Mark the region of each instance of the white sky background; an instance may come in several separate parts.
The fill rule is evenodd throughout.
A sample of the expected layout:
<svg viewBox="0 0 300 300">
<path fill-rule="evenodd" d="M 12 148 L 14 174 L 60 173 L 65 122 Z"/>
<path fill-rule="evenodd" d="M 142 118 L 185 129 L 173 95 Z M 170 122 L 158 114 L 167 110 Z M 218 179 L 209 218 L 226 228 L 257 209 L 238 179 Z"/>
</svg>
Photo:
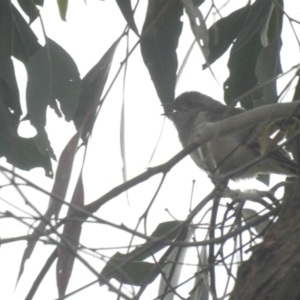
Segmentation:
<svg viewBox="0 0 300 300">
<path fill-rule="evenodd" d="M 74 58 L 82 77 L 95 65 L 124 29 L 125 23 L 115 1 L 105 1 L 89 0 L 86 5 L 81 1 L 70 1 L 66 22 L 61 22 L 56 1 L 46 1 L 41 11 L 47 35 L 63 47 Z M 143 63 L 138 46 L 129 60 L 125 94 L 126 108 L 125 134 L 127 158 L 127 170 L 129 179 L 138 175 L 146 169 L 161 129 L 163 119 L 161 115 L 163 111 L 147 70 Z M 121 74 L 107 98 L 97 121 L 89 148 L 84 170 L 85 202 L 89 203 L 98 198 L 112 188 L 122 183 L 122 164 L 120 152 L 120 118 L 123 89 L 123 74 Z M 196 184 L 193 202 L 194 207 L 212 188 L 212 184 L 205 174 L 196 167 L 190 158 L 186 158 L 171 170 L 150 212 L 147 225 L 148 234 L 152 232 L 159 223 L 172 219 L 165 210 L 166 207 L 177 220 L 184 220 L 189 212 L 192 179 L 196 179 Z M 0 265 L 1 299 L 24 299 L 33 281 L 54 247 L 39 243 L 32 256 L 31 260 L 26 263 L 25 271 L 15 291 L 14 290 L 23 252 L 26 246 L 26 241 L 2 245 L 0 251 Z M 118 224 L 124 223 L 133 229 L 155 192 L 161 177 L 161 174 L 129 191 L 129 206 L 124 193 L 98 210 L 98 216 Z M 215 81 L 209 71 L 202 71 L 203 57 L 196 46 L 177 87 L 176 95 L 188 90 L 197 90 L 221 100 L 223 93 L 222 85 L 228 74 L 227 67 L 227 55 L 215 63 L 212 68 L 220 84 Z M 126 246 L 130 239 L 129 235 L 102 225 L 84 225 L 81 242 L 88 247 L 103 247 Z M 68 124 L 49 110 L 47 130 L 57 158 L 75 131 L 73 123 Z M 163 136 L 153 160 L 149 166 L 155 166 L 166 161 L 181 150 L 175 127 L 166 119 Z M 287 40 L 283 40 L 282 59 L 283 70 L 287 69 L 298 61 L 299 50 L 289 25 L 285 26 Z M 37 292 L 35 299 L 53 300 L 58 297 L 55 282 L 55 263 Z M 67 293 L 95 280 L 94 276 L 80 264 L 76 262 Z M 116 294 L 109 292 L 107 288 L 94 285 L 69 299 L 117 299 Z M 0 230 L 1 238 L 28 234 L 28 228 L 14 220 L 3 221 Z M 53 181 L 43 176 L 45 171 L 39 168 L 28 173 L 17 170 L 17 172 L 50 192 Z M 180 64 L 193 39 L 186 16 L 184 17 L 185 25 L 178 51 Z M 48 202 L 48 197 L 29 188 L 24 190 L 29 199 L 41 212 L 45 212 Z M 13 188 L 4 188 L 1 195 L 4 199 L 25 210 L 31 212 Z M 23 65 L 16 61 L 16 67 L 24 115 L 26 111 L 24 101 L 26 77 Z M 107 86 L 111 81 L 125 55 L 125 38 L 117 50 Z M 231 184 L 231 188 L 249 188 L 266 189 L 265 185 L 253 180 Z M 144 19 L 147 1 L 141 1 L 135 19 L 140 33 Z M 69 201 L 78 175 L 82 153 L 78 153 L 68 196 Z M 287 1 L 286 6 L 292 3 L 293 7 L 285 9 L 298 20 L 300 4 L 296 1 Z M 27 121 L 21 125 L 20 134 L 27 137 L 35 134 Z M 141 299 L 153 299 L 157 293 L 157 284 L 153 289 L 150 285 Z M 43 37 L 39 20 L 36 20 L 32 26 L 43 45 Z M 100 271 L 104 264 L 98 259 L 93 259 L 93 267 Z M 235 9 L 243 6 L 245 1 L 232 0 Z M 19 213 L 1 201 L 2 211 L 8 210 Z M 130 37 L 131 47 L 137 39 L 132 33 Z M 186 288 L 184 295 L 193 287 L 192 281 Z M 205 14 L 208 6 L 203 5 L 200 10 Z M 2 157 L 0 163 L 5 166 L 9 166 Z M 189 277 L 196 270 L 188 269 Z M 227 15 L 230 10 L 224 9 L 223 15 Z M 106 253 L 111 256 L 116 250 Z M 278 179 L 277 175 L 271 185 Z M 135 239 L 134 244 L 141 242 Z M 291 55 L 292 50 L 296 51 Z"/>
</svg>

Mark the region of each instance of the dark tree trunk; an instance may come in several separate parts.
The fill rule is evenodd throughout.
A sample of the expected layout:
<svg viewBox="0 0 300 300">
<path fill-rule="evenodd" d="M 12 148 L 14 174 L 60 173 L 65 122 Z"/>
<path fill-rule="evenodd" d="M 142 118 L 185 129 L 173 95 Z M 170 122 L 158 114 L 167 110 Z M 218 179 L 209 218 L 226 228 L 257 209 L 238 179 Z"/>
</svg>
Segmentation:
<svg viewBox="0 0 300 300">
<path fill-rule="evenodd" d="M 278 221 L 270 229 L 267 233 L 262 244 L 258 246 L 258 249 L 254 251 L 250 259 L 241 265 L 238 272 L 238 276 L 234 290 L 230 300 L 300 300 L 300 184 L 296 183 L 288 195 L 283 202 L 283 206 L 279 214 Z"/>
</svg>

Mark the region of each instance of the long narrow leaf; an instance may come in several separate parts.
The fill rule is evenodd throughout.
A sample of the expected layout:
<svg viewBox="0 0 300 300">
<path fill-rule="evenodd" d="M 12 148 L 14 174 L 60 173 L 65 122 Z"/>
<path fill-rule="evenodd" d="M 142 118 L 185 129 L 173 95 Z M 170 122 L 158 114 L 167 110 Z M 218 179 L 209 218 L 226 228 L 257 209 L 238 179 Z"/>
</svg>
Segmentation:
<svg viewBox="0 0 300 300">
<path fill-rule="evenodd" d="M 148 1 L 147 15 L 142 29 L 141 50 L 144 62 L 150 74 L 160 100 L 163 103 L 173 103 L 176 80 L 176 74 L 178 62 L 177 57 L 176 50 L 182 29 L 182 23 L 180 19 L 183 13 L 183 7 L 180 1 Z"/>
<path fill-rule="evenodd" d="M 235 45 L 235 49 L 236 51 L 247 44 L 254 36 L 256 34 L 260 31 L 262 27 L 267 20 L 269 16 L 273 1 L 271 0 L 257 0 L 251 7 L 250 11 L 242 29 L 236 41 Z"/>
<path fill-rule="evenodd" d="M 47 224 L 45 220 L 49 220 L 54 214 L 57 218 L 59 212 L 62 205 L 63 204 L 56 199 L 57 198 L 64 200 L 67 190 L 70 178 L 73 165 L 74 157 L 76 153 L 79 139 L 80 139 L 81 131 L 78 131 L 71 139 L 63 151 L 59 160 L 57 171 L 51 194 L 56 196 L 50 198 L 48 209 L 44 215 L 44 220 L 42 220 L 35 229 L 31 236 L 36 238 L 29 241 L 23 255 L 21 263 L 17 282 L 23 273 L 26 261 L 30 258 L 32 253 L 34 249 L 38 238 L 41 232 L 43 232 Z"/>
<path fill-rule="evenodd" d="M 70 121 L 73 117 L 78 105 L 79 94 L 81 90 L 81 82 L 76 64 L 68 53 L 59 45 L 50 39 L 47 39 L 47 43 L 34 55 L 30 59 L 27 66 L 28 76 L 28 81 L 26 93 L 27 109 L 31 124 L 35 127 L 37 131 L 36 142 L 42 154 L 51 156 L 52 150 L 45 130 L 46 120 L 46 110 L 49 105 L 54 107 L 57 99 L 60 103 L 61 109 L 67 121 Z"/>
<path fill-rule="evenodd" d="M 81 126 L 87 114 L 89 114 L 89 117 L 83 129 L 82 137 L 85 139 L 90 133 L 92 129 L 95 119 L 96 109 L 96 105 L 99 101 L 101 97 L 104 87 L 106 83 L 111 66 L 115 51 L 122 37 L 119 37 L 107 51 L 97 64 L 86 74 L 82 81 L 83 85 L 82 90 L 80 96 L 80 101 L 76 112 L 73 120 L 75 125 L 77 129 Z M 90 110 L 95 110 L 91 112 Z"/>
<path fill-rule="evenodd" d="M 82 222 L 78 221 L 70 221 L 65 224 L 64 229 L 62 234 L 63 238 L 61 244 L 58 248 L 58 257 L 56 275 L 58 292 L 60 297 L 63 297 L 67 288 L 70 277 L 72 273 L 75 257 L 73 252 L 76 252 L 78 247 L 81 231 L 82 226 Z M 72 204 L 82 208 L 84 204 L 84 191 L 82 179 L 82 174 L 80 174 L 71 202 Z M 71 207 L 69 207 L 68 216 L 70 216 L 73 211 Z M 73 249 L 70 252 L 70 246 Z"/>
<path fill-rule="evenodd" d="M 67 191 L 73 166 L 74 159 L 76 153 L 81 131 L 78 131 L 71 139 L 64 149 L 61 155 L 59 160 L 55 178 L 51 194 L 55 196 L 51 197 L 49 206 L 48 210 L 55 214 L 57 219 L 62 203 L 58 202 L 54 197 L 55 197 L 64 200 Z"/>
<path fill-rule="evenodd" d="M 145 259 L 151 256 L 166 246 L 164 245 L 157 245 L 147 252 L 140 255 L 136 258 L 134 262 L 129 262 L 131 263 L 126 264 L 127 268 L 118 269 L 118 266 L 123 262 L 131 255 L 135 255 L 141 251 L 147 246 L 147 242 L 145 244 L 135 249 L 127 254 L 123 254 L 119 252 L 115 253 L 113 257 L 108 261 L 106 265 L 101 272 L 101 274 L 109 279 L 114 278 L 123 282 L 122 280 L 127 280 L 127 283 L 130 279 L 134 282 L 138 281 L 136 278 L 131 278 L 131 270 L 135 268 L 140 262 L 143 269 L 145 266 L 145 270 L 143 270 L 143 274 L 146 276 L 142 279 L 145 279 L 149 271 L 151 271 L 148 264 L 143 264 Z M 157 238 L 162 236 L 175 226 L 181 223 L 180 221 L 170 221 L 159 224 L 155 230 L 150 237 Z M 170 240 L 174 239 L 178 233 L 174 233 L 168 237 Z M 142 280 L 139 281 L 141 283 Z M 133 263 L 133 265 L 130 264 Z"/>
<path fill-rule="evenodd" d="M 137 35 L 139 35 L 134 19 L 133 11 L 132 9 L 131 0 L 116 0 L 117 3 L 128 25 Z"/>
<path fill-rule="evenodd" d="M 163 268 L 164 275 L 166 276 L 161 278 L 159 288 L 158 295 L 165 294 L 168 289 L 169 291 L 169 286 L 174 288 L 178 285 L 186 253 L 188 249 L 187 247 L 175 247 L 166 260 L 170 262 Z M 194 230 L 191 228 L 189 228 L 186 234 L 186 236 L 183 242 L 188 243 L 193 235 Z M 171 291 L 164 296 L 164 300 L 173 300 L 175 295 L 173 291 Z"/>
<path fill-rule="evenodd" d="M 57 0 L 57 2 L 61 18 L 64 21 L 66 21 L 66 16 L 68 4 L 68 0 Z"/>
<path fill-rule="evenodd" d="M 207 61 L 210 65 L 223 55 L 233 42 L 241 30 L 248 12 L 248 4 L 246 6 L 233 12 L 229 15 L 220 19 L 216 22 L 208 29 L 209 39 L 209 45 L 208 43 L 209 51 L 209 55 Z M 203 68 L 205 69 L 208 65 L 204 63 Z"/>
</svg>

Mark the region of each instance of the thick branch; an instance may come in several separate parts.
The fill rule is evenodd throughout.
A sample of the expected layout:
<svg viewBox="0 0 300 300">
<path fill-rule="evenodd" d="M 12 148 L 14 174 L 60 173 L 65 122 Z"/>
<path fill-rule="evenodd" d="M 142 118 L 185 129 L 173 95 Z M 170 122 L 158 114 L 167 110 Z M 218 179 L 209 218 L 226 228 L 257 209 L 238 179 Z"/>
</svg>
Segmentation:
<svg viewBox="0 0 300 300">
<path fill-rule="evenodd" d="M 278 118 L 287 118 L 293 115 L 300 115 L 300 101 L 294 101 L 296 102 L 274 104 L 263 106 L 230 118 L 214 123 L 206 123 L 200 126 L 197 134 L 195 137 L 195 142 L 184 149 L 166 163 L 149 169 L 145 172 L 138 176 L 113 189 L 109 192 L 85 207 L 89 212 L 94 212 L 100 208 L 105 203 L 130 188 L 142 182 L 159 173 L 166 173 L 183 158 L 192 152 L 198 147 L 215 138 L 216 133 L 221 136 L 256 124 L 267 120 L 271 121 Z"/>
<path fill-rule="evenodd" d="M 262 106 L 235 116 L 225 119 L 219 122 L 213 123 L 206 123 L 198 126 L 197 134 L 195 136 L 195 141 L 200 145 L 218 136 L 222 136 L 233 132 L 239 130 L 255 125 L 259 123 L 268 121 L 272 121 L 279 118 L 288 118 L 292 116 L 300 116 L 300 101 L 296 101 L 294 102 L 273 104 Z"/>
<path fill-rule="evenodd" d="M 259 299 L 270 300 L 279 300 L 283 299 L 298 300 L 300 293 L 299 283 L 300 277 L 300 225 L 299 221 L 300 215 L 300 204 L 299 197 L 300 191 L 299 184 L 295 184 L 288 196 L 284 198 L 283 207 L 279 215 L 278 221 L 274 224 L 267 233 L 262 244 L 254 251 L 250 259 L 242 264 L 239 268 L 237 281 L 232 295 L 230 300 L 236 300 L 240 299 L 247 300 L 255 300 Z"/>
<path fill-rule="evenodd" d="M 194 143 L 188 146 L 164 164 L 148 169 L 148 170 L 132 179 L 114 188 L 93 202 L 82 208 L 77 207 L 64 202 L 65 205 L 71 206 L 74 210 L 74 214 L 60 221 L 55 227 L 59 227 L 63 224 L 70 218 L 88 218 L 91 214 L 95 212 L 104 204 L 129 189 L 145 181 L 155 175 L 161 173 L 166 173 L 175 165 L 186 156 L 192 152 L 198 147 L 213 139 L 217 133 L 220 135 L 225 135 L 233 132 L 267 120 L 273 120 L 277 118 L 288 117 L 292 115 L 300 115 L 300 101 L 296 101 L 289 103 L 284 103 L 267 105 L 224 120 L 216 123 L 207 123 L 200 126 Z M 48 193 L 18 174 L 14 174 L 14 176 L 18 177 L 41 191 Z M 0 170 L 8 172 L 13 172 L 5 168 L 0 166 Z M 59 199 L 54 195 L 50 195 L 55 199 L 59 201 L 63 201 L 63 199 Z"/>
</svg>

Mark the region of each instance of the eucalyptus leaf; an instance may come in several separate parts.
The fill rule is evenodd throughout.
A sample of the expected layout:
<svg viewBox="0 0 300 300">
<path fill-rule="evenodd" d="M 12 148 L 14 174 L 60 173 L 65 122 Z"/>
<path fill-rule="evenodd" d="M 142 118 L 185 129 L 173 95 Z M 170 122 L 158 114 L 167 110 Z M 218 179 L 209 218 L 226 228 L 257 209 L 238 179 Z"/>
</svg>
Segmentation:
<svg viewBox="0 0 300 300">
<path fill-rule="evenodd" d="M 199 263 L 198 261 L 197 276 L 192 290 L 190 293 L 190 300 L 208 300 L 209 298 L 209 291 L 208 287 L 209 281 L 208 273 L 209 272 L 204 269 L 209 265 L 208 260 L 206 246 L 202 246 L 204 247 L 201 247 L 201 251 L 199 257 L 198 256 Z"/>
<path fill-rule="evenodd" d="M 237 51 L 241 48 L 245 46 L 256 34 L 260 32 L 261 29 L 269 17 L 270 11 L 272 8 L 273 0 L 258 0 L 254 2 L 254 3 L 251 7 L 247 18 L 242 29 L 237 38 L 235 45 L 235 50 Z"/>
<path fill-rule="evenodd" d="M 251 93 L 251 89 L 257 86 L 258 81 L 255 75 L 255 68 L 258 57 L 263 47 L 262 47 L 259 34 L 258 33 L 248 41 L 245 45 L 237 50 L 234 44 L 230 52 L 230 57 L 228 63 L 228 67 L 230 74 L 226 81 L 224 83 L 224 94 L 225 102 L 229 104 L 242 94 L 249 93 L 242 99 L 241 104 L 245 109 L 252 109 L 254 106 L 253 99 L 259 99 L 260 95 L 256 95 L 259 93 Z"/>
<path fill-rule="evenodd" d="M 270 182 L 270 175 L 268 174 L 258 174 L 256 177 L 257 180 L 263 183 L 267 186 L 269 186 Z"/>
<path fill-rule="evenodd" d="M 16 58 L 21 61 L 26 65 L 30 58 L 32 56 L 42 47 L 38 42 L 38 38 L 24 19 L 17 9 L 12 5 L 12 9 L 14 24 L 13 44 L 12 51 L 12 55 Z"/>
<path fill-rule="evenodd" d="M 63 234 L 62 234 L 64 238 L 61 241 L 61 246 L 58 247 L 58 256 L 56 272 L 57 286 L 60 298 L 64 296 L 72 273 L 75 260 L 74 252 L 78 251 L 79 242 L 81 234 L 82 227 L 82 223 L 76 220 L 74 221 L 69 221 L 64 225 Z M 84 188 L 82 178 L 82 174 L 80 174 L 74 192 L 71 202 L 74 205 L 78 207 L 83 208 L 84 204 Z M 66 215 L 70 216 L 74 212 L 73 208 L 69 207 L 68 214 Z M 70 251 L 69 247 L 72 247 L 72 251 Z M 69 243 L 65 243 L 66 240 Z"/>
<path fill-rule="evenodd" d="M 280 58 L 280 52 L 282 45 L 281 35 L 282 25 L 283 12 L 276 6 L 272 6 L 273 9 L 272 12 L 261 31 L 261 35 L 262 43 L 264 47 L 259 56 L 257 62 L 256 66 L 255 73 L 259 82 L 262 86 L 261 92 L 262 96 L 261 100 L 256 103 L 256 106 L 258 106 L 275 103 L 278 101 L 276 80 L 278 75 L 282 73 L 281 63 Z M 265 83 L 270 82 L 267 84 Z"/>
<path fill-rule="evenodd" d="M 179 284 L 179 280 L 182 272 L 182 268 L 184 264 L 185 257 L 188 249 L 187 247 L 174 247 L 173 249 L 166 259 L 166 265 L 161 269 L 165 276 L 161 276 L 161 278 L 159 286 L 158 295 L 165 295 L 164 298 L 166 300 L 173 300 L 175 295 L 174 291 L 170 290 L 170 286 L 175 287 Z M 187 228 L 181 241 L 185 243 L 189 243 L 194 233 L 194 228 Z"/>
<path fill-rule="evenodd" d="M 276 76 L 282 73 L 281 65 L 280 60 L 280 51 L 282 44 L 280 36 L 276 37 L 271 43 L 262 50 L 258 58 L 256 66 L 255 71 L 256 76 L 259 82 L 262 84 L 267 81 L 271 81 L 271 82 L 263 87 L 263 99 L 257 104 L 262 105 L 276 103 L 278 99 L 277 95 L 276 80 Z M 270 80 L 274 79 L 273 81 Z"/>
<path fill-rule="evenodd" d="M 12 87 L 16 87 L 16 82 L 15 78 L 14 69 L 11 58 L 12 53 L 13 37 L 13 21 L 10 3 L 10 1 L 6 0 L 2 0 L 0 3 L 0 62 L 0 76 L 6 83 Z"/>
<path fill-rule="evenodd" d="M 156 238 L 160 238 L 162 236 L 166 234 L 173 228 L 178 225 L 182 223 L 181 221 L 168 221 L 170 222 L 165 222 L 158 225 L 154 232 L 152 233 L 150 237 Z M 155 246 L 151 248 L 151 250 L 145 252 L 142 250 L 148 246 L 147 243 L 146 243 L 138 247 L 129 253 L 135 255 L 141 251 L 145 253 L 138 255 L 138 260 L 143 260 L 151 256 L 155 253 L 167 246 L 161 244 L 155 245 Z M 168 236 L 168 240 L 173 240 L 177 236 L 177 232 L 176 232 L 174 233 L 173 233 Z"/>
<path fill-rule="evenodd" d="M 180 19 L 183 13 L 183 8 L 180 1 L 172 1 L 165 0 L 161 1 L 149 1 L 148 5 L 146 18 L 142 29 L 141 50 L 144 62 L 149 72 L 159 98 L 162 103 L 173 103 L 176 80 L 176 74 L 178 63 L 176 51 L 179 39 L 182 29 L 182 23 Z"/>
<path fill-rule="evenodd" d="M 132 261 L 127 263 L 122 269 L 118 268 L 119 265 L 123 263 L 126 259 L 127 255 L 124 255 L 118 252 L 109 260 L 109 261 L 100 274 L 108 278 L 109 279 L 113 278 L 121 283 L 139 286 L 143 283 L 145 279 L 148 279 L 148 277 L 153 270 L 153 269 L 157 269 L 156 275 L 147 282 L 151 283 L 155 278 L 158 274 L 158 270 L 155 264 L 147 262 L 139 261 Z"/>
<path fill-rule="evenodd" d="M 237 37 L 235 42 L 231 50 L 228 65 L 231 74 L 224 84 L 224 90 L 225 102 L 228 104 L 243 94 L 248 94 L 242 99 L 241 104 L 245 109 L 251 109 L 259 103 L 261 103 L 264 96 L 262 90 L 258 90 L 251 92 L 251 90 L 255 88 L 259 82 L 256 76 L 256 68 L 257 62 L 263 48 L 261 37 L 261 31 L 266 27 L 266 23 L 270 21 L 270 15 L 273 10 L 273 0 L 257 0 L 250 6 L 248 15 L 240 32 Z"/>
<path fill-rule="evenodd" d="M 133 10 L 132 9 L 131 0 L 116 0 L 117 3 L 127 23 L 131 30 L 132 30 L 138 35 L 139 35 L 138 30 L 135 23 L 134 18 Z"/>
<path fill-rule="evenodd" d="M 298 76 L 298 79 L 295 90 L 293 97 L 293 101 L 295 101 L 300 100 L 300 73 Z"/>
<path fill-rule="evenodd" d="M 208 29 L 209 39 L 209 45 L 208 43 L 209 51 L 209 55 L 206 62 L 203 66 L 204 69 L 208 67 L 207 63 L 210 64 L 214 62 L 225 53 L 239 33 L 242 28 L 248 13 L 249 6 L 247 4 L 246 6 L 233 12 L 229 15 L 220 19 L 216 22 Z"/>
<path fill-rule="evenodd" d="M 143 262 L 146 258 L 150 257 L 157 252 L 167 246 L 160 244 L 154 246 L 149 250 L 144 252 L 144 249 L 149 245 L 146 243 L 126 254 L 123 254 L 119 252 L 115 253 L 113 257 L 107 262 L 106 266 L 102 269 L 101 275 L 103 275 L 109 279 L 112 278 L 118 278 L 119 282 L 124 282 L 129 279 L 133 282 L 137 282 L 128 275 L 128 269 L 133 268 L 135 268 L 138 264 Z M 176 226 L 182 223 L 181 221 L 170 221 L 159 224 L 155 230 L 151 235 L 150 238 L 158 238 L 169 233 L 167 232 Z M 127 263 L 125 267 L 119 268 L 118 266 L 128 259 L 131 256 L 135 256 L 135 260 Z M 149 272 L 151 268 L 148 262 L 145 265 L 141 264 L 145 268 L 142 272 L 146 277 L 147 269 Z M 177 232 L 168 236 L 168 240 L 173 240 L 177 236 Z M 154 271 L 153 276 L 155 277 L 159 273 Z M 155 280 L 152 277 L 151 280 Z"/>
<path fill-rule="evenodd" d="M 30 122 L 36 129 L 38 133 L 36 140 L 38 146 L 42 154 L 51 153 L 50 148 L 50 144 L 46 135 L 45 129 L 46 121 L 46 112 L 48 105 L 57 100 L 59 101 L 61 109 L 67 121 L 70 121 L 73 117 L 77 108 L 79 96 L 81 89 L 81 82 L 76 64 L 68 53 L 59 45 L 50 39 L 47 39 L 46 45 L 33 55 L 30 59 L 27 66 L 28 76 L 28 80 L 26 94 L 27 106 Z"/>
<path fill-rule="evenodd" d="M 44 0 L 18 0 L 18 2 L 23 11 L 25 12 L 30 19 L 30 23 L 32 23 L 38 16 L 38 14 L 36 6 L 37 5 L 43 6 L 44 2 Z"/>
<path fill-rule="evenodd" d="M 5 107 L 2 95 L 1 83 L 0 86 L 0 157 L 6 157 L 7 162 L 20 169 L 28 171 L 34 168 L 39 167 L 43 167 L 48 177 L 52 177 L 53 175 L 50 158 L 41 154 L 36 145 L 34 138 L 25 138 L 18 136 L 17 130 L 19 123 L 14 116 L 7 107 Z"/>
<path fill-rule="evenodd" d="M 86 122 L 85 126 L 83 129 L 82 137 L 85 138 L 89 135 L 92 129 L 95 120 L 96 110 L 97 108 L 96 104 L 99 102 L 110 71 L 111 66 L 115 51 L 122 37 L 118 38 L 106 52 L 100 60 L 85 76 L 82 81 L 82 90 L 80 94 L 80 101 L 77 109 L 73 119 L 75 125 L 77 130 L 78 130 L 85 120 Z"/>
<path fill-rule="evenodd" d="M 64 21 L 66 21 L 66 16 L 68 4 L 68 0 L 57 0 L 57 2 L 61 18 Z"/>
<path fill-rule="evenodd" d="M 246 224 L 248 220 L 252 220 L 258 216 L 260 215 L 256 212 L 256 211 L 252 209 L 244 208 L 242 211 L 242 213 L 244 217 Z M 257 233 L 258 234 L 260 234 L 273 222 L 269 219 L 267 219 L 263 221 L 253 226 L 253 227 Z"/>
<path fill-rule="evenodd" d="M 7 108 L 9 108 L 13 114 L 16 120 L 20 120 L 19 119 L 22 113 L 19 97 L 19 92 L 16 79 L 15 74 L 14 66 L 11 58 L 13 45 L 14 28 L 12 11 L 10 1 L 4 0 L 0 2 L 0 75 L 1 95 Z"/>
</svg>

